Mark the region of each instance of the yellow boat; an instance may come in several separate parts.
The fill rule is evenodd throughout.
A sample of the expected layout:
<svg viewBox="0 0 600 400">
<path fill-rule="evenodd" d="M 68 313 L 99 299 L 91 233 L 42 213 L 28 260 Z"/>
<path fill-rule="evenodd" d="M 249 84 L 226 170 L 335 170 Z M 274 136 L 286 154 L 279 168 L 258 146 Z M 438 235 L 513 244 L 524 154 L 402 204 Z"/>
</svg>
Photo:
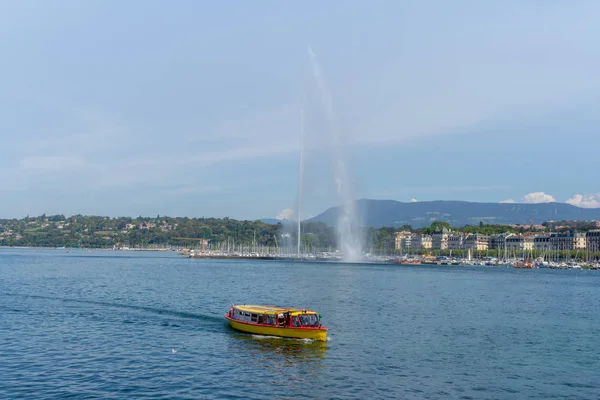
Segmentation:
<svg viewBox="0 0 600 400">
<path fill-rule="evenodd" d="M 309 310 L 274 306 L 256 305 L 232 305 L 228 313 L 224 315 L 233 329 L 249 333 L 262 335 L 325 341 L 328 329 L 320 324 L 320 317 L 316 312 Z"/>
</svg>

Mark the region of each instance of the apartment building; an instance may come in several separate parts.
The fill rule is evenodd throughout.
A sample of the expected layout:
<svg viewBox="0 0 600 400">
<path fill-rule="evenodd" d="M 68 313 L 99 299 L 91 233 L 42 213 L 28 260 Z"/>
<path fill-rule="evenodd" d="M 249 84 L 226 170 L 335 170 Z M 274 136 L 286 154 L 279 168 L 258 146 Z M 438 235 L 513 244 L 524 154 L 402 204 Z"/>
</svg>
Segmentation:
<svg viewBox="0 0 600 400">
<path fill-rule="evenodd" d="M 401 232 L 396 232 L 395 235 L 395 244 L 394 246 L 395 250 L 407 250 L 412 248 L 411 243 L 413 238 L 413 234 L 411 232 L 407 231 L 403 231 Z"/>
<path fill-rule="evenodd" d="M 456 233 L 450 233 L 448 236 L 448 247 L 446 247 L 450 250 L 455 250 L 462 249 L 463 247 L 463 239 L 464 237 L 462 233 L 454 232 Z"/>
<path fill-rule="evenodd" d="M 490 245 L 490 237 L 486 235 L 476 233 L 474 234 L 469 234 L 464 238 L 463 243 L 464 249 L 476 250 L 479 251 L 488 250 Z"/>
<path fill-rule="evenodd" d="M 505 241 L 505 246 L 507 250 L 512 251 L 520 251 L 524 249 L 523 246 L 523 237 L 519 235 L 513 234 L 511 234 L 506 236 Z"/>
<path fill-rule="evenodd" d="M 553 250 L 551 241 L 550 240 L 550 235 L 539 235 L 534 238 L 534 250 L 539 251 L 548 251 Z"/>
<path fill-rule="evenodd" d="M 550 240 L 552 244 L 552 248 L 555 250 L 577 250 L 586 249 L 586 234 L 584 233 L 567 231 L 567 232 L 558 233 L 554 233 L 550 235 Z"/>
<path fill-rule="evenodd" d="M 432 236 L 432 249 L 435 250 L 444 250 L 448 249 L 448 240 L 450 231 L 447 228 L 443 227 L 442 230 L 434 232 Z"/>
<path fill-rule="evenodd" d="M 432 249 L 432 236 L 430 235 L 420 235 L 416 234 L 412 236 L 411 247 L 414 250 L 428 250 Z"/>
<path fill-rule="evenodd" d="M 600 230 L 594 230 L 586 233 L 586 247 L 588 251 L 595 252 L 600 252 Z"/>
<path fill-rule="evenodd" d="M 489 241 L 489 247 L 490 249 L 501 250 L 505 250 L 506 248 L 506 238 L 510 235 L 506 233 L 502 233 L 504 234 L 491 235 Z"/>
</svg>

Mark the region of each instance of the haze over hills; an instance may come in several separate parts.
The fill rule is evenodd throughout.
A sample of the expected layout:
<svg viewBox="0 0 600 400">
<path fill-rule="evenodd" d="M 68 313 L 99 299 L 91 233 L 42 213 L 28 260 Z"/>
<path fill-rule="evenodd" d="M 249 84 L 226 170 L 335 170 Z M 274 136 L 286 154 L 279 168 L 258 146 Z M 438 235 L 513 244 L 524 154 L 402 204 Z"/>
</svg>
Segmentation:
<svg viewBox="0 0 600 400">
<path fill-rule="evenodd" d="M 482 203 L 462 201 L 441 201 L 403 202 L 392 200 L 379 200 L 361 199 L 356 202 L 360 215 L 364 216 L 362 226 L 379 227 L 387 226 L 396 227 L 409 224 L 415 228 L 428 226 L 435 220 L 447 221 L 453 226 L 475 225 L 481 222 L 488 224 L 538 224 L 553 220 L 600 220 L 600 208 L 582 208 L 564 203 L 539 203 L 535 204 L 513 203 Z M 334 226 L 338 218 L 340 207 L 332 207 L 309 220 L 321 222 Z"/>
</svg>

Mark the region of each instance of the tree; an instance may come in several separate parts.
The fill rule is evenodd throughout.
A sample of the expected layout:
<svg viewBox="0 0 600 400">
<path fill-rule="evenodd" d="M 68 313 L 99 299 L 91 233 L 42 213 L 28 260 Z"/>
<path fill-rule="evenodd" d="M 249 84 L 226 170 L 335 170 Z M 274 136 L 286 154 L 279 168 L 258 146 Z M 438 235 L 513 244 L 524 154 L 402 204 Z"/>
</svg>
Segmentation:
<svg viewBox="0 0 600 400">
<path fill-rule="evenodd" d="M 320 244 L 319 239 L 317 235 L 311 233 L 307 233 L 302 235 L 302 244 L 306 250 L 310 251 L 314 251 L 315 249 L 319 248 Z"/>
<path fill-rule="evenodd" d="M 437 231 L 439 231 L 446 227 L 447 230 L 451 230 L 451 226 L 450 223 L 443 221 L 433 221 L 429 228 L 425 228 L 423 231 L 427 234 L 431 234 Z"/>
</svg>

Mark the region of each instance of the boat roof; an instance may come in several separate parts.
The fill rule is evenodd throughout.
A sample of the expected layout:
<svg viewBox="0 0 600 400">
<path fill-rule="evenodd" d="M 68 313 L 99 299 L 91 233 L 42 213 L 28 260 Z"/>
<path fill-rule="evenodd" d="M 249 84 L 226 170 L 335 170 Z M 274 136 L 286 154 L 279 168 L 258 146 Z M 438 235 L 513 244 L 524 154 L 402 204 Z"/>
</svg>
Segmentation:
<svg viewBox="0 0 600 400">
<path fill-rule="evenodd" d="M 290 307 L 286 307 L 266 305 L 234 305 L 234 307 L 240 310 L 245 312 L 256 313 L 268 314 L 275 313 L 281 313 L 288 312 L 292 314 L 299 314 L 304 313 L 311 314 L 315 314 L 317 312 L 306 309 L 301 309 Z"/>
</svg>

